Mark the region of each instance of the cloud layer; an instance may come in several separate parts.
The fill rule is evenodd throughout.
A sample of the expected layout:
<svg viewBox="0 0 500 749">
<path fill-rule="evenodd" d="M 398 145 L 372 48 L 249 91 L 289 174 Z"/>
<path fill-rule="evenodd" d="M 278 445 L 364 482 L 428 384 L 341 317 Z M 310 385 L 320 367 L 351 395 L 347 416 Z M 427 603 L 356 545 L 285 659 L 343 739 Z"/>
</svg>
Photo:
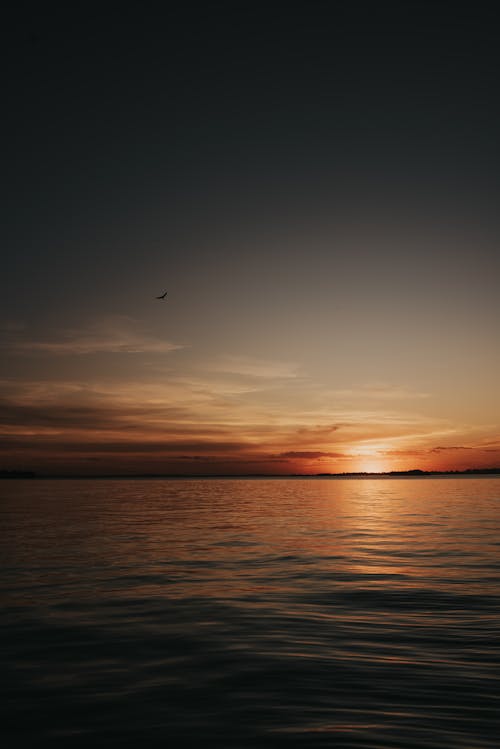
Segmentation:
<svg viewBox="0 0 500 749">
<path fill-rule="evenodd" d="M 156 354 L 167 353 L 183 346 L 143 332 L 135 320 L 125 316 L 112 316 L 79 328 L 61 329 L 55 337 L 46 339 L 42 338 L 32 339 L 19 336 L 14 337 L 11 333 L 7 346 L 12 353 L 29 354 L 39 353 L 51 355 L 69 355 L 110 354 L 151 353 Z"/>
<path fill-rule="evenodd" d="M 3 465 L 56 472 L 88 472 L 96 462 L 101 472 L 161 473 L 206 472 L 318 473 L 358 470 L 384 470 L 455 465 L 459 454 L 462 467 L 492 463 L 500 452 L 488 434 L 464 425 L 461 431 L 453 424 L 414 412 L 387 410 L 387 399 L 383 396 L 378 407 L 348 409 L 345 403 L 322 405 L 313 382 L 286 376 L 277 389 L 274 377 L 264 379 L 259 371 L 251 374 L 213 372 L 205 376 L 164 376 L 164 382 L 152 381 L 3 381 L 4 396 L 0 401 L 0 451 Z M 467 445 L 455 444 L 460 436 Z"/>
<path fill-rule="evenodd" d="M 89 324 L 65 328 L 48 335 L 32 335 L 20 322 L 2 325 L 3 350 L 13 373 L 0 383 L 0 468 L 20 467 L 54 473 L 79 473 L 94 470 L 97 462 L 101 473 L 123 472 L 314 473 L 425 468 L 448 468 L 495 464 L 500 458 L 500 443 L 496 424 L 471 424 L 435 411 L 432 394 L 399 382 L 357 382 L 347 387 L 335 386 L 335 371 L 314 377 L 295 361 L 240 352 L 197 351 L 167 339 L 127 316 L 109 316 Z M 184 347 L 177 357 L 162 357 Z"/>
</svg>

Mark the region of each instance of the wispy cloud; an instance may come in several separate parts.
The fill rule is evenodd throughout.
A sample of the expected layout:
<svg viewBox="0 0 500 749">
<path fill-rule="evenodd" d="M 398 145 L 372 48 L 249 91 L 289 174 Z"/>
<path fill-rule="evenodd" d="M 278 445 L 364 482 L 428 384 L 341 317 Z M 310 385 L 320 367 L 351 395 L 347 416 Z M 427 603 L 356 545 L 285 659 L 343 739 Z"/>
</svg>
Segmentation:
<svg viewBox="0 0 500 749">
<path fill-rule="evenodd" d="M 366 384 L 355 388 L 341 389 L 334 390 L 331 395 L 341 400 L 346 400 L 358 402 L 360 400 L 409 400 L 430 398 L 430 394 L 425 392 L 417 391 L 411 389 L 403 386 L 384 383 L 378 384 Z"/>
<path fill-rule="evenodd" d="M 471 450 L 478 449 L 470 446 L 456 445 L 451 445 L 449 446 L 438 446 L 434 447 L 429 450 L 430 453 L 440 453 L 448 451 Z"/>
<path fill-rule="evenodd" d="M 79 328 L 62 329 L 53 337 L 41 339 L 30 338 L 25 335 L 13 337 L 13 328 L 9 329 L 10 335 L 3 345 L 13 353 L 26 354 L 40 353 L 52 355 L 83 355 L 103 353 L 121 354 L 126 353 L 167 353 L 183 346 L 145 332 L 135 320 L 126 316 L 111 316 Z"/>
<path fill-rule="evenodd" d="M 498 430 L 461 425 L 444 418 L 413 411 L 408 404 L 389 402 L 372 403 L 362 399 L 350 406 L 334 398 L 305 376 L 298 376 L 294 365 L 230 356 L 229 367 L 239 371 L 231 372 L 224 368 L 203 372 L 198 364 L 182 372 L 177 368 L 134 374 L 131 367 L 118 365 L 118 377 L 107 362 L 99 369 L 90 361 L 88 381 L 81 361 L 70 363 L 81 379 L 56 380 L 49 372 L 47 380 L 23 380 L 13 376 L 0 383 L 5 397 L 0 401 L 0 444 L 5 464 L 61 465 L 66 458 L 74 467 L 79 460 L 102 460 L 100 465 L 133 471 L 147 469 L 177 471 L 191 459 L 201 472 L 205 464 L 223 473 L 226 465 L 245 472 L 245 463 L 255 471 L 315 472 L 357 469 L 374 456 L 389 468 L 458 463 L 478 454 L 494 447 Z M 104 332 L 110 345 L 109 325 L 93 333 L 104 346 Z M 219 367 L 228 367 L 227 358 L 218 361 Z M 57 362 L 57 374 L 62 377 L 63 367 Z"/>
<path fill-rule="evenodd" d="M 274 457 L 296 460 L 296 459 L 303 460 L 315 460 L 325 458 L 341 458 L 346 457 L 345 454 L 336 452 L 308 451 L 289 451 L 280 453 Z"/>
<path fill-rule="evenodd" d="M 207 366 L 209 370 L 217 372 L 234 374 L 252 378 L 281 379 L 296 378 L 298 375 L 298 365 L 288 362 L 274 361 L 245 356 L 223 355 Z"/>
</svg>

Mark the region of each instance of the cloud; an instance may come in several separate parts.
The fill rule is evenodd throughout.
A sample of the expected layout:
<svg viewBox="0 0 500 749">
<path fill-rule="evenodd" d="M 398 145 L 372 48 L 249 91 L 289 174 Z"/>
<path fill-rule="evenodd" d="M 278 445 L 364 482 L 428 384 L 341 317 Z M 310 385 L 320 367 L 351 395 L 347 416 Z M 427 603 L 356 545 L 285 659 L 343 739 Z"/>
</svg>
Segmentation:
<svg viewBox="0 0 500 749">
<path fill-rule="evenodd" d="M 335 390 L 330 394 L 336 398 L 357 401 L 361 399 L 372 400 L 402 400 L 423 399 L 431 397 L 429 393 L 412 390 L 403 386 L 386 384 L 366 384 L 356 388 L 342 389 Z"/>
<path fill-rule="evenodd" d="M 352 408 L 332 402 L 330 391 L 325 394 L 318 386 L 296 373 L 294 365 L 235 357 L 228 364 L 241 373 L 222 371 L 202 372 L 198 364 L 182 371 L 172 368 L 131 377 L 132 370 L 119 362 L 114 371 L 107 360 L 98 377 L 94 360 L 86 368 L 80 361 L 57 364 L 58 381 L 49 372 L 40 380 L 5 379 L 1 384 L 5 399 L 0 400 L 0 438 L 4 464 L 58 465 L 63 469 L 76 461 L 101 456 L 103 470 L 113 467 L 120 471 L 163 470 L 185 470 L 189 460 L 201 470 L 204 463 L 223 473 L 225 464 L 246 471 L 245 462 L 257 471 L 290 470 L 306 473 L 310 466 L 331 464 L 327 470 L 347 469 L 372 455 L 403 465 L 418 455 L 420 464 L 457 462 L 494 446 L 491 438 L 496 431 L 460 426 L 443 419 L 397 409 L 395 403 L 375 405 L 365 401 Z M 480 439 L 483 443 L 476 453 L 458 452 L 467 445 L 477 445 Z M 77 368 L 78 381 L 67 376 L 72 366 Z M 128 321 L 125 327 L 129 334 L 138 328 Z M 102 341 L 110 325 L 99 326 Z M 34 362 L 27 361 L 30 377 Z M 443 448 L 448 441 L 455 444 Z M 265 378 L 271 373 L 270 384 Z"/>
<path fill-rule="evenodd" d="M 333 452 L 311 451 L 287 451 L 271 457 L 290 459 L 299 459 L 312 460 L 326 458 L 341 458 L 346 457 L 343 453 Z"/>
<path fill-rule="evenodd" d="M 444 451 L 470 450 L 477 449 L 473 447 L 460 445 L 458 446 L 452 445 L 454 446 L 440 446 L 434 447 L 429 450 L 430 453 L 440 453 Z"/>
<path fill-rule="evenodd" d="M 288 362 L 279 362 L 251 357 L 226 355 L 220 357 L 207 367 L 212 371 L 221 372 L 255 378 L 276 379 L 282 379 L 297 378 L 298 365 Z"/>
<path fill-rule="evenodd" d="M 336 424 L 328 424 L 324 425 L 313 425 L 306 427 L 300 427 L 297 431 L 297 435 L 302 441 L 314 439 L 325 439 L 330 438 L 331 434 L 339 430 L 340 425 Z"/>
<path fill-rule="evenodd" d="M 142 331 L 136 321 L 126 316 L 111 316 L 81 328 L 63 329 L 55 338 L 14 340 L 11 335 L 5 346 L 15 353 L 27 354 L 38 353 L 57 355 L 84 355 L 102 353 L 167 353 L 183 346 L 146 333 Z"/>
<path fill-rule="evenodd" d="M 34 449 L 38 452 L 56 452 L 112 454 L 163 454 L 185 459 L 187 451 L 192 451 L 198 455 L 199 459 L 215 456 L 223 457 L 240 453 L 248 450 L 248 444 L 235 441 L 223 441 L 177 440 L 173 441 L 165 440 L 158 441 L 145 438 L 139 441 L 135 441 L 124 439 L 116 439 L 88 440 L 81 437 L 71 439 L 65 438 L 60 435 L 45 436 L 43 441 L 28 435 L 0 435 L 0 449 Z"/>
</svg>

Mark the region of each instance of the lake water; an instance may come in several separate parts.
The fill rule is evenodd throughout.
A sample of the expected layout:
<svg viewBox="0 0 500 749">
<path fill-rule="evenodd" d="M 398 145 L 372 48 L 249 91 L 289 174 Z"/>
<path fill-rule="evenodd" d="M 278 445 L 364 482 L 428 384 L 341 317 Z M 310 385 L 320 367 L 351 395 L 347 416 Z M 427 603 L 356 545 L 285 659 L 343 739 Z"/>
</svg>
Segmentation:
<svg viewBox="0 0 500 749">
<path fill-rule="evenodd" d="M 43 738 L 53 746 L 160 746 L 259 747 L 472 748 L 500 746 L 500 478 L 409 478 L 405 479 L 133 480 L 5 480 L 0 483 L 2 589 L 1 640 L 4 679 L 1 696 L 3 747 L 37 746 Z"/>
</svg>

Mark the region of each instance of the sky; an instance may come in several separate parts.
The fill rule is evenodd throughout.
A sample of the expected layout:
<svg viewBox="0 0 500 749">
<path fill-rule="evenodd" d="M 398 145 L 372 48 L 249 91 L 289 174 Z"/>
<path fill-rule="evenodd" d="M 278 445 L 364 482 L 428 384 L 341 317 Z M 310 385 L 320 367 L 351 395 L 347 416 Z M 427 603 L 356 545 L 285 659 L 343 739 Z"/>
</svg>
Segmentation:
<svg viewBox="0 0 500 749">
<path fill-rule="evenodd" d="M 0 311 L 0 469 L 34 470 L 42 474 L 189 473 L 315 473 L 420 469 L 443 470 L 500 466 L 499 322 L 499 54 L 493 12 L 481 4 L 409 3 L 239 3 L 173 4 L 157 15 L 134 6 L 114 14 L 83 9 L 23 8 L 6 20 L 4 35 L 4 177 Z"/>
</svg>

